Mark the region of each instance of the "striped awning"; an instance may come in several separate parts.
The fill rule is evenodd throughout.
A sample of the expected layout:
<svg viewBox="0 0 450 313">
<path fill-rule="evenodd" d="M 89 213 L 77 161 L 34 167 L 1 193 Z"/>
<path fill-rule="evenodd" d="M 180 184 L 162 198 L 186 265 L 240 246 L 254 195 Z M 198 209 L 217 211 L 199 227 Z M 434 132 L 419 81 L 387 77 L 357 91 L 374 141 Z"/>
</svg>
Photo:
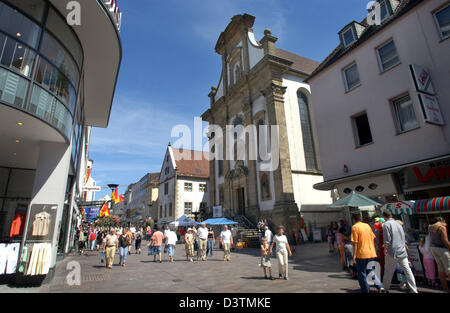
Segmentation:
<svg viewBox="0 0 450 313">
<path fill-rule="evenodd" d="M 448 197 L 441 197 L 424 200 L 421 200 L 415 201 L 414 208 L 414 213 L 418 214 L 422 213 L 443 212 L 449 212 L 450 210 L 450 196 L 446 196 Z"/>
<path fill-rule="evenodd" d="M 388 202 L 384 204 L 383 205 L 380 209 L 381 211 L 385 210 L 389 210 L 392 214 L 397 215 L 403 214 L 412 215 L 414 211 L 414 201 L 398 201 L 394 202 Z"/>
<path fill-rule="evenodd" d="M 444 212 L 450 212 L 450 196 L 445 197 L 439 197 L 425 200 L 407 201 L 386 202 L 380 209 L 381 211 L 386 209 L 396 215 L 405 214 L 411 215 L 414 214 L 435 213 Z"/>
</svg>

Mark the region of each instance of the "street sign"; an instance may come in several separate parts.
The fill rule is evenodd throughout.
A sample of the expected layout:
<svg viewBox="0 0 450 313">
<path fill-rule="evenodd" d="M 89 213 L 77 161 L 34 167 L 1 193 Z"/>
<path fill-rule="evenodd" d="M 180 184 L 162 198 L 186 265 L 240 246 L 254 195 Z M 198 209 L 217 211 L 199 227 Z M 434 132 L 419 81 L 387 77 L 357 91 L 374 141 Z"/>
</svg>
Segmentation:
<svg viewBox="0 0 450 313">
<path fill-rule="evenodd" d="M 94 192 L 100 192 L 101 190 L 101 186 L 83 186 L 83 191 L 89 192 L 87 191 Z"/>
</svg>

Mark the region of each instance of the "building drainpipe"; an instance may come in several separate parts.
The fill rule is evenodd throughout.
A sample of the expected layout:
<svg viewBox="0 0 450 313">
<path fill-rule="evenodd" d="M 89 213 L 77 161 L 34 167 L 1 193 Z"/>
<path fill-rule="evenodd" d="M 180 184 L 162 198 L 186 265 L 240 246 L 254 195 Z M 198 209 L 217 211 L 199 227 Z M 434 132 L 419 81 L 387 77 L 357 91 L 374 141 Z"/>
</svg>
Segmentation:
<svg viewBox="0 0 450 313">
<path fill-rule="evenodd" d="M 174 216 L 174 220 L 176 220 L 177 212 L 177 196 L 178 192 L 177 191 L 178 188 L 177 183 L 178 169 L 176 166 L 175 170 L 174 183 L 174 208 L 173 212 Z"/>
</svg>

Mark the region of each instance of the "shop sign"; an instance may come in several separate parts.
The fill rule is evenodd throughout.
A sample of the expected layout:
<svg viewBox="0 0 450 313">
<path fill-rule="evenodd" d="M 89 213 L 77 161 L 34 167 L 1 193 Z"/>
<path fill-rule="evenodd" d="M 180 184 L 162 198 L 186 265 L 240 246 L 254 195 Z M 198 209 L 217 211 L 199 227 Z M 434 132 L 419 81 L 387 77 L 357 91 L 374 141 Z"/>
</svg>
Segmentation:
<svg viewBox="0 0 450 313">
<path fill-rule="evenodd" d="M 314 229 L 313 232 L 313 241 L 316 242 L 322 242 L 322 237 L 321 230 L 319 229 Z"/>
<path fill-rule="evenodd" d="M 101 190 L 101 186 L 83 186 L 83 191 L 86 192 L 100 192 Z"/>
<path fill-rule="evenodd" d="M 420 187 L 418 186 L 430 185 L 443 184 L 450 183 L 450 159 L 444 159 L 444 160 L 432 162 L 414 166 L 409 168 L 405 169 L 404 174 L 403 188 Z"/>
<path fill-rule="evenodd" d="M 436 97 L 425 94 L 420 93 L 419 96 L 420 104 L 421 102 L 422 111 L 425 121 L 429 123 L 439 125 L 441 126 L 446 125 L 445 124 L 439 105 L 438 101 Z"/>
<path fill-rule="evenodd" d="M 221 217 L 222 217 L 222 206 L 213 206 L 213 216 L 214 218 Z"/>
<path fill-rule="evenodd" d="M 432 95 L 436 94 L 435 93 L 431 80 L 431 76 L 429 70 L 426 69 L 420 66 L 415 64 L 411 64 L 410 67 L 411 72 L 414 84 L 417 91 L 420 92 L 426 93 Z"/>
<path fill-rule="evenodd" d="M 410 245 L 412 246 L 408 246 L 408 256 L 410 261 L 414 267 L 415 269 L 415 276 L 419 277 L 423 277 L 424 276 L 424 272 L 420 257 L 419 251 L 417 245 Z"/>
<path fill-rule="evenodd" d="M 114 20 L 116 24 L 118 30 L 120 31 L 121 26 L 122 14 L 118 7 L 117 0 L 103 0 L 101 1 L 105 4 Z"/>
</svg>

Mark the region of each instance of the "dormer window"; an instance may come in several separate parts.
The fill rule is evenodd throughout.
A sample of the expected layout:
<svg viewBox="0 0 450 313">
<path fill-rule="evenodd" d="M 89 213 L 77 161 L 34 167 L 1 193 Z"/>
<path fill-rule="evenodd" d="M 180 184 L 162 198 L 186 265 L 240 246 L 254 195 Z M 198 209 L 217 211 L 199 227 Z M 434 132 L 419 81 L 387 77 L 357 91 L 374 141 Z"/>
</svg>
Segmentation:
<svg viewBox="0 0 450 313">
<path fill-rule="evenodd" d="M 342 41 L 345 47 L 346 47 L 350 45 L 356 40 L 353 28 L 354 27 L 350 26 L 342 32 Z"/>
<path fill-rule="evenodd" d="M 380 4 L 380 12 L 381 22 L 382 22 L 387 18 L 389 17 L 389 9 L 387 4 L 385 0 L 379 2 Z"/>
</svg>

